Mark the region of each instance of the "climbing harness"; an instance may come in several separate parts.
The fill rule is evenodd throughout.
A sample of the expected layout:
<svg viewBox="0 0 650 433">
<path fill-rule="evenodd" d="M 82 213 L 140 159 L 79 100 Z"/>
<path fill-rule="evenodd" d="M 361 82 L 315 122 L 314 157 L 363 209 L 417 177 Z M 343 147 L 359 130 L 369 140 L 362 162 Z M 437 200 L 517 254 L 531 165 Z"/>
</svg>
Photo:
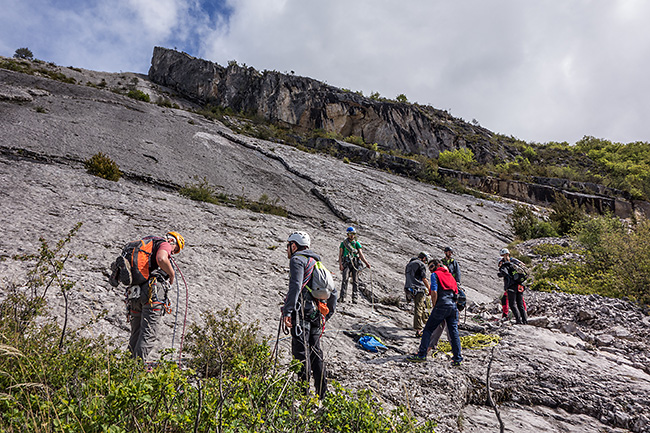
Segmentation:
<svg viewBox="0 0 650 433">
<path fill-rule="evenodd" d="M 359 271 L 361 267 L 359 257 L 358 248 L 354 247 L 347 237 L 343 242 L 344 247 L 345 247 L 349 254 L 344 257 L 344 264 L 343 262 L 344 267 L 349 265 L 354 271 Z"/>
</svg>

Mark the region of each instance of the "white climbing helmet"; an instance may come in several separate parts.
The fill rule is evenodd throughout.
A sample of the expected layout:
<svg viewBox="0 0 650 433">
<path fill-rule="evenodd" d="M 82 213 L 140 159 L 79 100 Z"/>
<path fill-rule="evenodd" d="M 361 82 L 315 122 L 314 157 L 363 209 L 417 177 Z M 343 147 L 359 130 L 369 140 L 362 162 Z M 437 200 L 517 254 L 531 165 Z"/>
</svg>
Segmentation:
<svg viewBox="0 0 650 433">
<path fill-rule="evenodd" d="M 299 245 L 302 246 L 310 247 L 310 237 L 307 233 L 298 231 L 293 233 L 288 237 L 287 242 L 294 242 Z"/>
<path fill-rule="evenodd" d="M 502 256 L 506 254 L 510 254 L 509 250 L 506 248 L 502 248 L 500 251 L 500 255 Z"/>
</svg>

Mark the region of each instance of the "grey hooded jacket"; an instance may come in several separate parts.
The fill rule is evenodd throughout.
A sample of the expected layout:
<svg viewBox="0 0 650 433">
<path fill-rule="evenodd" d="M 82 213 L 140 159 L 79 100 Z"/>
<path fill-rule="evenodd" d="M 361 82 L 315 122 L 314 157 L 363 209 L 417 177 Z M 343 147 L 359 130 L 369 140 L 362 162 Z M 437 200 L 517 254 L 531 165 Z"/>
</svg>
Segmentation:
<svg viewBox="0 0 650 433">
<path fill-rule="evenodd" d="M 308 265 L 309 257 L 320 262 L 320 256 L 311 250 L 306 250 L 298 251 L 293 254 L 290 260 L 289 287 L 282 310 L 282 314 L 284 317 L 293 315 L 292 313 L 300 311 L 302 307 L 301 302 L 304 302 L 304 312 L 306 317 L 310 316 L 315 310 L 313 299 L 307 290 L 302 290 L 304 276 Z M 336 294 L 334 291 L 327 302 L 328 307 L 330 311 L 326 319 L 329 319 L 334 312 L 336 305 Z"/>
</svg>

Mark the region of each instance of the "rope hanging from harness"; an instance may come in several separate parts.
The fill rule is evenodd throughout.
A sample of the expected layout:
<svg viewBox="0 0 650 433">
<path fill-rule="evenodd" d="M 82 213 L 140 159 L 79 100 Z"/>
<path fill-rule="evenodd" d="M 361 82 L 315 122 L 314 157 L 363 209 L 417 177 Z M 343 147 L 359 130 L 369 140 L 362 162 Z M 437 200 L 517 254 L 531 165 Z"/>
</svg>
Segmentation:
<svg viewBox="0 0 650 433">
<path fill-rule="evenodd" d="M 189 300 L 189 292 L 187 283 L 185 277 L 173 258 L 174 257 L 170 257 L 170 260 L 174 267 L 178 272 L 180 274 L 185 286 L 186 299 L 184 317 L 183 328 L 181 336 L 179 351 L 178 360 L 179 365 L 181 363 L 182 352 L 187 321 L 187 315 Z"/>
<path fill-rule="evenodd" d="M 173 349 L 174 348 L 176 332 L 178 318 L 178 314 L 179 308 L 178 309 L 179 301 L 180 289 L 178 279 L 176 279 L 176 304 L 175 304 L 177 307 L 175 311 L 173 330 L 172 341 L 171 348 Z"/>
</svg>

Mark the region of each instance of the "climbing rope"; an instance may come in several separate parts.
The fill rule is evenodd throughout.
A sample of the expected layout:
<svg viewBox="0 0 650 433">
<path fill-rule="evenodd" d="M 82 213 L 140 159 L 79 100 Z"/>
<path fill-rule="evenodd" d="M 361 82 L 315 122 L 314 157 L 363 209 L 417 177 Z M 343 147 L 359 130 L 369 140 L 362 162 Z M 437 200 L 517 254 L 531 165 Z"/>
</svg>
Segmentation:
<svg viewBox="0 0 650 433">
<path fill-rule="evenodd" d="M 183 274 L 173 258 L 174 257 L 170 257 L 171 261 L 175 268 L 181 276 L 183 280 L 185 288 L 186 298 L 184 317 L 183 330 L 181 336 L 179 351 L 178 362 L 180 366 L 181 361 L 184 339 L 187 321 L 187 315 L 189 300 L 189 295 L 188 286 Z M 178 305 L 177 308 L 178 310 Z"/>
<path fill-rule="evenodd" d="M 172 341 L 171 348 L 174 349 L 175 340 L 177 325 L 178 318 L 178 314 L 179 308 L 178 310 L 179 301 L 180 289 L 178 279 L 176 279 L 176 304 L 175 302 L 176 308 L 174 318 Z"/>
<path fill-rule="evenodd" d="M 372 274 L 372 270 L 373 269 L 369 268 L 369 274 L 370 286 L 371 314 L 374 313 L 374 290 Z"/>
<path fill-rule="evenodd" d="M 461 347 L 462 349 L 471 350 L 476 350 L 497 345 L 500 341 L 500 336 L 493 334 L 486 334 L 478 333 L 471 335 L 460 337 Z M 435 350 L 438 352 L 452 353 L 451 344 L 447 341 L 440 341 Z"/>
</svg>

